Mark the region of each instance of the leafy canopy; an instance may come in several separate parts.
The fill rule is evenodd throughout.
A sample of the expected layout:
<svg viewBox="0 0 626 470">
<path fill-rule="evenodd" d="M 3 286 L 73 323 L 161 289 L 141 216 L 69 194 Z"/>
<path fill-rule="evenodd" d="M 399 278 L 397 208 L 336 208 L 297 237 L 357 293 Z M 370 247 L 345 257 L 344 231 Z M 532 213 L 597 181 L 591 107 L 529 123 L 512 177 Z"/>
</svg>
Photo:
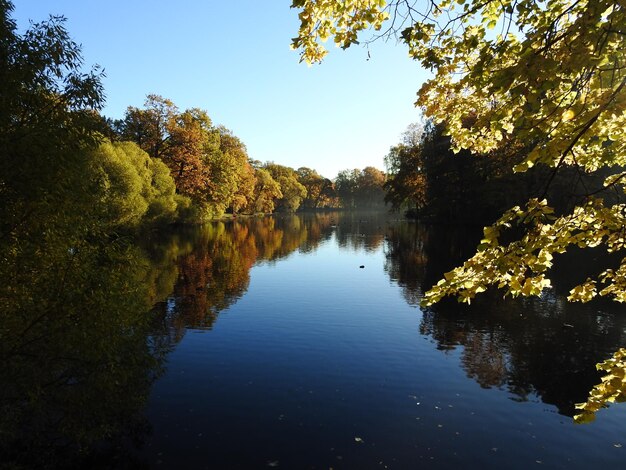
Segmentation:
<svg viewBox="0 0 626 470">
<path fill-rule="evenodd" d="M 430 305 L 449 294 L 468 302 L 478 293 L 494 285 L 513 295 L 536 295 L 551 284 L 546 275 L 554 255 L 575 247 L 603 246 L 610 252 L 622 252 L 625 243 L 626 207 L 618 198 L 624 192 L 626 157 L 626 54 L 626 9 L 623 3 L 606 0 L 498 0 L 444 0 L 424 3 L 423 9 L 417 1 L 295 0 L 291 6 L 300 9 L 301 30 L 291 45 L 301 51 L 301 60 L 310 63 L 320 62 L 327 52 L 321 43 L 331 36 L 343 49 L 357 42 L 357 34 L 366 29 L 383 30 L 379 35 L 397 35 L 408 47 L 410 56 L 435 73 L 433 78 L 422 85 L 416 102 L 435 123 L 445 122 L 455 150 L 468 149 L 477 154 L 525 148 L 522 158 L 515 158 L 514 171 L 525 172 L 540 164 L 553 169 L 545 184 L 546 189 L 522 207 L 514 207 L 484 231 L 484 238 L 475 256 L 451 272 L 425 295 L 424 303 Z M 589 188 L 573 200 L 568 208 L 556 212 L 544 195 L 557 172 L 567 166 L 576 167 L 582 180 L 592 173 L 606 174 L 603 187 Z M 626 257 L 617 268 L 607 267 L 597 277 L 588 279 L 571 290 L 569 300 L 587 301 L 599 294 L 621 302 L 626 300 Z"/>
</svg>

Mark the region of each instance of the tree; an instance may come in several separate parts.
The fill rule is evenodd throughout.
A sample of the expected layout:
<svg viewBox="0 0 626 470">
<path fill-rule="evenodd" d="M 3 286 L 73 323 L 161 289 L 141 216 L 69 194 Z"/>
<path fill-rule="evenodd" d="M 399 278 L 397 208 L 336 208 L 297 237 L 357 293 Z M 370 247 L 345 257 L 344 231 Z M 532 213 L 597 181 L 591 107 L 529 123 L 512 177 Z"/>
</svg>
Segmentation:
<svg viewBox="0 0 626 470">
<path fill-rule="evenodd" d="M 81 197 L 90 194 L 90 179 L 83 176 L 90 172 L 86 151 L 97 146 L 99 138 L 97 132 L 101 125 L 97 111 L 103 103 L 101 72 L 96 68 L 86 73 L 81 70 L 82 60 L 80 46 L 72 41 L 64 27 L 64 18 L 52 17 L 47 21 L 33 24 L 22 36 L 16 32 L 16 24 L 9 16 L 14 7 L 11 2 L 0 0 L 0 121 L 0 250 L 17 254 L 10 246 L 19 240 L 22 249 L 31 235 L 34 247 L 43 234 L 64 231 L 76 234 L 86 227 L 80 220 L 91 203 L 90 197 Z M 9 263 L 3 257 L 3 264 Z"/>
<path fill-rule="evenodd" d="M 373 167 L 369 166 L 363 169 L 359 174 L 357 180 L 357 207 L 370 209 L 377 208 L 382 208 L 384 205 L 384 191 L 383 187 L 386 180 L 386 176 L 384 172 Z"/>
<path fill-rule="evenodd" d="M 390 149 L 389 153 L 385 158 L 385 163 L 389 176 L 385 184 L 385 201 L 391 203 L 392 207 L 397 210 L 405 207 L 416 215 L 420 212 L 426 202 L 426 198 L 427 182 L 423 171 L 422 152 L 420 146 L 407 146 L 402 144 L 398 144 Z"/>
<path fill-rule="evenodd" d="M 280 185 L 280 190 L 283 196 L 277 202 L 277 209 L 282 211 L 291 212 L 295 212 L 307 195 L 307 190 L 298 180 L 297 173 L 292 168 L 270 162 L 264 165 L 265 170 L 267 170 L 274 180 Z"/>
<path fill-rule="evenodd" d="M 332 181 L 319 175 L 315 170 L 305 167 L 300 167 L 296 172 L 300 183 L 307 189 L 307 198 L 303 201 L 302 206 L 309 209 L 328 207 L 335 207 L 334 187 Z"/>
<path fill-rule="evenodd" d="M 254 170 L 248 160 L 246 148 L 242 141 L 227 128 L 214 125 L 206 111 L 196 108 L 188 109 L 182 112 L 169 100 L 156 95 L 149 95 L 146 100 L 144 109 L 129 107 L 124 118 L 118 125 L 120 138 L 134 141 L 153 157 L 162 159 L 170 169 L 178 193 L 190 197 L 193 202 L 191 217 L 197 219 L 220 217 L 229 207 L 235 213 L 247 205 L 254 188 Z"/>
<path fill-rule="evenodd" d="M 223 126 L 218 126 L 215 130 L 219 143 L 219 150 L 208 155 L 208 163 L 213 174 L 214 188 L 211 195 L 211 199 L 217 208 L 217 212 L 221 215 L 226 208 L 231 208 L 234 214 L 245 207 L 252 196 L 255 184 L 254 171 L 249 161 L 245 144 L 230 130 Z"/>
<path fill-rule="evenodd" d="M 93 156 L 102 140 L 102 118 L 97 114 L 104 100 L 99 70 L 83 71 L 80 46 L 70 39 L 61 16 L 33 24 L 21 35 L 10 17 L 14 4 L 0 0 L 0 207 L 0 336 L 1 430 L 0 449 L 4 466 L 16 468 L 55 466 L 57 458 L 114 435 L 139 414 L 158 364 L 146 338 L 149 319 L 141 275 L 146 263 L 111 234 L 111 228 L 100 216 L 103 193 Z M 80 462 L 65 458 L 62 465 L 81 466 Z"/>
<path fill-rule="evenodd" d="M 357 186 L 357 182 L 359 175 L 359 170 L 355 169 L 351 170 L 347 169 L 339 172 L 335 180 L 335 186 L 337 194 L 343 208 L 352 209 L 356 207 L 355 195 Z"/>
<path fill-rule="evenodd" d="M 385 157 L 385 164 L 388 176 L 384 186 L 385 192 L 385 202 L 391 203 L 393 209 L 398 210 L 405 207 L 415 215 L 417 215 L 426 202 L 426 195 L 427 183 L 424 173 L 424 164 L 422 154 L 422 141 L 424 129 L 421 123 L 413 123 L 407 127 L 399 144 L 391 148 L 389 152 Z"/>
<path fill-rule="evenodd" d="M 203 205 L 214 187 L 211 169 L 208 163 L 206 154 L 212 143 L 211 128 L 212 122 L 205 111 L 197 109 L 191 109 L 175 115 L 170 119 L 166 127 L 168 135 L 167 147 L 163 149 L 162 158 L 169 167 L 177 187 L 178 192 L 188 196 L 199 206 Z"/>
<path fill-rule="evenodd" d="M 367 167 L 362 170 L 357 169 L 340 171 L 335 180 L 335 185 L 337 193 L 343 207 L 349 209 L 378 209 L 384 207 L 384 191 L 383 187 L 387 176 L 381 171 L 373 167 Z"/>
<path fill-rule="evenodd" d="M 198 205 L 202 205 L 206 200 L 212 188 L 211 179 L 211 172 L 205 157 L 208 150 L 218 145 L 212 133 L 212 123 L 206 112 L 195 108 L 180 112 L 173 102 L 158 95 L 151 94 L 146 99 L 144 109 L 128 107 L 124 118 L 119 125 L 120 139 L 136 142 L 152 159 L 161 159 L 169 168 L 176 185 L 177 192 L 190 198 Z"/>
<path fill-rule="evenodd" d="M 295 0 L 291 6 L 301 9 L 299 34 L 293 41 L 293 47 L 301 49 L 301 59 L 309 63 L 321 61 L 326 52 L 320 42 L 333 35 L 336 43 L 345 48 L 357 42 L 358 32 L 370 27 L 380 31 L 387 20 L 389 28 L 380 35 L 399 33 L 411 56 L 435 74 L 420 89 L 417 103 L 437 124 L 445 121 L 455 152 L 465 148 L 476 153 L 525 149 L 518 159 L 511 159 L 516 172 L 534 171 L 538 165 L 551 168 L 542 189 L 522 207 L 517 205 L 503 214 L 496 223 L 484 229 L 484 238 L 475 255 L 462 266 L 450 272 L 425 295 L 425 304 L 432 304 L 449 294 L 467 302 L 491 285 L 505 290 L 506 295 L 537 295 L 551 285 L 546 272 L 552 267 L 554 255 L 575 247 L 603 246 L 610 252 L 622 253 L 625 247 L 626 206 L 621 201 L 626 175 L 626 55 L 626 11 L 621 4 L 607 0 L 585 1 L 553 0 L 545 1 L 444 0 L 426 3 L 426 11 L 418 12 L 416 2 Z M 626 257 L 615 267 L 606 267 L 599 275 L 585 279 L 570 291 L 569 300 L 587 301 L 597 295 L 608 296 L 620 302 L 626 300 Z M 609 173 L 600 187 L 588 186 L 568 208 L 556 211 L 545 197 L 554 177 L 566 167 L 574 167 L 582 181 L 599 172 Z"/>
<path fill-rule="evenodd" d="M 166 149 L 166 145 L 170 137 L 169 131 L 172 124 L 179 112 L 173 102 L 158 95 L 149 94 L 144 103 L 144 109 L 129 106 L 126 111 L 124 118 L 117 125 L 121 140 L 126 140 L 135 142 L 153 158 L 162 158 Z"/>
<path fill-rule="evenodd" d="M 112 143 L 104 142 L 92 154 L 92 166 L 97 172 L 96 180 L 100 189 L 101 198 L 98 202 L 100 217 L 110 227 L 134 227 L 143 222 L 170 221 L 174 220 L 177 204 L 175 197 L 175 185 L 169 171 L 160 159 L 152 159 L 133 142 L 118 142 Z"/>
<path fill-rule="evenodd" d="M 261 168 L 257 168 L 255 172 L 255 177 L 256 179 L 252 199 L 248 201 L 246 212 L 254 214 L 255 213 L 273 213 L 275 206 L 275 202 L 283 197 L 279 183 L 275 181 L 270 173 L 265 169 Z"/>
</svg>

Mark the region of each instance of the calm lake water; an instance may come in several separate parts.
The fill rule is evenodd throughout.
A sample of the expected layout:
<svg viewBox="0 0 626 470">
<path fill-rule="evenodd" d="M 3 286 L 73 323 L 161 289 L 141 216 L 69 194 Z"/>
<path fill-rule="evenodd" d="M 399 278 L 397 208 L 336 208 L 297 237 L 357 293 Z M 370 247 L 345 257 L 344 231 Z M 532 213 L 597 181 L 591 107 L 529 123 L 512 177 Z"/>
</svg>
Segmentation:
<svg viewBox="0 0 626 470">
<path fill-rule="evenodd" d="M 183 229 L 146 238 L 133 266 L 144 266 L 139 279 L 150 288 L 144 294 L 153 305 L 149 324 L 135 340 L 120 342 L 121 351 L 106 352 L 121 360 L 113 378 L 109 371 L 93 384 L 99 392 L 82 392 L 63 413 L 90 418 L 75 428 L 101 422 L 117 440 L 89 456 L 93 466 L 169 468 L 280 468 L 353 469 L 464 468 L 588 468 L 600 465 L 622 467 L 626 459 L 626 405 L 615 405 L 599 412 L 594 424 L 574 425 L 574 403 L 583 402 L 600 377 L 594 366 L 626 343 L 626 314 L 620 307 L 609 303 L 567 305 L 564 295 L 580 264 L 592 261 L 574 257 L 563 260 L 555 281 L 556 288 L 539 299 L 503 300 L 497 294 L 481 297 L 470 308 L 449 301 L 430 309 L 419 309 L 421 293 L 471 249 L 480 233 L 463 234 L 448 228 L 428 228 L 386 216 L 338 214 L 317 214 L 244 220 Z"/>
</svg>

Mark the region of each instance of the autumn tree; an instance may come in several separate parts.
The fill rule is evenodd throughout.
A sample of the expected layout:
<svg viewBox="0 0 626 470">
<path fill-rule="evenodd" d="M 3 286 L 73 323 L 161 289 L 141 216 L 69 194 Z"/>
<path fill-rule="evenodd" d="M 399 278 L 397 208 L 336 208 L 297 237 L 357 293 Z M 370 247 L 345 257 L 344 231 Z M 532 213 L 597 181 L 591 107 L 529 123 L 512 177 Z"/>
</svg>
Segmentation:
<svg viewBox="0 0 626 470">
<path fill-rule="evenodd" d="M 388 178 L 384 185 L 386 191 L 385 201 L 391 203 L 393 209 L 398 210 L 404 208 L 417 215 L 426 202 L 427 181 L 424 172 L 421 143 L 422 139 L 422 129 L 420 125 L 418 132 L 414 125 L 415 132 L 409 128 L 403 135 L 401 142 L 391 148 L 389 152 L 385 157 L 385 164 L 388 174 Z"/>
<path fill-rule="evenodd" d="M 361 170 L 357 169 L 340 171 L 335 179 L 335 185 L 342 207 L 349 209 L 379 209 L 384 207 L 384 191 L 383 186 L 387 177 L 383 172 L 373 167 L 367 167 Z"/>
<path fill-rule="evenodd" d="M 118 126 L 121 140 L 129 140 L 136 143 L 154 159 L 161 159 L 168 167 L 176 184 L 177 192 L 190 198 L 198 204 L 202 204 L 211 188 L 210 171 L 203 157 L 211 143 L 211 121 L 206 112 L 198 109 L 192 109 L 180 112 L 173 102 L 158 95 L 148 95 L 143 109 L 128 107 L 123 119 Z"/>
<path fill-rule="evenodd" d="M 222 213 L 229 208 L 235 213 L 246 206 L 253 195 L 255 183 L 254 171 L 249 162 L 247 151 L 244 143 L 228 129 L 223 126 L 218 126 L 214 131 L 218 138 L 219 146 L 217 151 L 207 154 L 207 161 L 213 176 L 214 188 L 211 193 L 211 200 L 217 209 L 216 213 Z"/>
<path fill-rule="evenodd" d="M 166 127 L 167 133 L 166 145 L 160 156 L 170 169 L 179 193 L 189 196 L 199 206 L 203 205 L 214 188 L 211 169 L 207 163 L 206 154 L 212 143 L 211 134 L 211 121 L 206 112 L 199 109 L 191 109 L 175 115 L 169 120 Z"/>
<path fill-rule="evenodd" d="M 257 168 L 255 171 L 255 182 L 252 199 L 248 201 L 245 211 L 252 214 L 261 213 L 272 213 L 275 208 L 276 201 L 283 198 L 280 185 L 265 168 Z"/>
<path fill-rule="evenodd" d="M 179 111 L 172 101 L 155 94 L 151 94 L 146 97 L 143 109 L 129 106 L 126 111 L 123 119 L 115 124 L 121 140 L 132 141 L 136 143 L 153 158 L 162 158 L 167 148 L 167 144 L 170 139 L 170 128 Z"/>
<path fill-rule="evenodd" d="M 307 196 L 303 202 L 302 207 L 310 209 L 329 207 L 334 207 L 335 203 L 334 186 L 332 181 L 320 175 L 316 170 L 306 167 L 301 167 L 296 170 L 299 182 L 307 189 Z"/>
<path fill-rule="evenodd" d="M 149 95 L 146 100 L 144 109 L 129 107 L 124 118 L 117 126 L 120 138 L 134 141 L 153 158 L 161 159 L 169 168 L 174 179 L 178 193 L 192 199 L 196 213 L 190 216 L 197 219 L 220 217 L 228 208 L 236 213 L 249 204 L 255 185 L 254 169 L 249 162 L 246 148 L 242 141 L 227 128 L 214 125 L 206 111 L 198 108 L 188 109 L 182 112 L 169 100 L 156 95 Z"/>
<path fill-rule="evenodd" d="M 358 207 L 368 209 L 379 209 L 384 208 L 384 199 L 385 193 L 383 187 L 386 180 L 386 176 L 384 172 L 374 167 L 369 166 L 362 169 L 358 175 L 356 183 L 357 187 L 357 191 L 356 195 Z"/>
<path fill-rule="evenodd" d="M 298 209 L 307 195 L 307 190 L 298 180 L 297 172 L 291 168 L 271 162 L 264 164 L 264 168 L 280 186 L 280 190 L 282 194 L 282 198 L 278 199 L 276 204 L 276 208 L 281 211 L 294 212 Z"/>
<path fill-rule="evenodd" d="M 292 6 L 300 9 L 301 28 L 292 45 L 301 50 L 302 61 L 319 62 L 327 52 L 320 42 L 331 36 L 344 49 L 357 42 L 358 32 L 370 27 L 384 34 L 399 34 L 412 56 L 435 75 L 420 88 L 417 104 L 437 123 L 446 122 L 455 152 L 465 148 L 477 154 L 523 145 L 526 149 L 520 161 L 513 162 L 516 172 L 526 172 L 542 165 L 552 169 L 543 189 L 524 205 L 514 207 L 484 231 L 484 238 L 475 256 L 451 272 L 426 295 L 425 304 L 435 303 L 445 295 L 455 295 L 468 302 L 478 293 L 493 285 L 512 295 L 536 295 L 551 284 L 547 276 L 554 255 L 575 247 L 604 246 L 609 252 L 623 252 L 626 205 L 605 196 L 608 190 L 623 192 L 626 160 L 626 100 L 625 37 L 626 12 L 621 4 L 607 0 L 585 1 L 553 0 L 524 2 L 463 0 L 430 2 L 420 11 L 416 2 L 295 0 Z M 545 196 L 555 174 L 568 166 L 576 168 L 582 179 L 605 168 L 610 174 L 601 187 L 587 187 L 570 209 L 556 212 Z M 606 267 L 599 276 L 585 280 L 571 291 L 570 300 L 586 301 L 598 295 L 626 301 L 626 258 L 615 267 Z"/>
</svg>

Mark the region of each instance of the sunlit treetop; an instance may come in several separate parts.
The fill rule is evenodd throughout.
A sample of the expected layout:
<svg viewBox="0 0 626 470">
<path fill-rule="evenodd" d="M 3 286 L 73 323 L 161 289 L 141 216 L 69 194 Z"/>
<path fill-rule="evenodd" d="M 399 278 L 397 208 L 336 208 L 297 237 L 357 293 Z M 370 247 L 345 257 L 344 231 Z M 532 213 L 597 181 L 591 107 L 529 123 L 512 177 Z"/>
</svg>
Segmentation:
<svg viewBox="0 0 626 470">
<path fill-rule="evenodd" d="M 357 37 L 359 31 L 369 28 L 380 30 L 384 22 L 388 19 L 389 15 L 384 9 L 387 2 L 383 0 L 348 0 L 344 1 L 328 0 L 294 0 L 291 8 L 298 8 L 302 10 L 299 15 L 301 23 L 298 37 L 294 38 L 292 42 L 292 48 L 302 50 L 301 60 L 310 64 L 322 61 L 328 51 L 321 43 L 332 37 L 336 45 L 345 49 L 358 42 Z"/>
<path fill-rule="evenodd" d="M 514 170 L 523 173 L 539 163 L 554 168 L 554 174 L 565 165 L 578 167 L 581 177 L 600 170 L 607 173 L 604 188 L 589 188 L 573 202 L 570 213 L 555 214 L 542 193 L 524 208 L 514 208 L 487 230 L 477 253 L 465 266 L 451 272 L 425 296 L 428 305 L 449 294 L 468 302 L 489 285 L 497 285 L 513 296 L 538 294 L 550 284 L 544 273 L 552 264 L 552 254 L 566 251 L 571 246 L 607 246 L 610 252 L 623 249 L 626 206 L 603 197 L 610 188 L 623 194 L 626 174 L 621 167 L 626 166 L 626 3 L 622 1 L 520 0 L 467 0 L 419 2 L 411 0 L 377 1 L 295 0 L 292 6 L 300 9 L 301 29 L 291 46 L 300 50 L 302 62 L 319 63 L 327 52 L 321 43 L 333 35 L 335 43 L 344 48 L 357 43 L 358 34 L 367 29 L 375 30 L 365 41 L 394 35 L 408 47 L 409 55 L 435 74 L 420 87 L 417 103 L 435 123 L 445 122 L 455 151 L 465 148 L 482 154 L 523 145 L 526 151 L 521 159 L 517 157 Z M 626 301 L 626 262 L 616 269 L 609 269 L 572 290 L 570 300 L 588 300 L 599 293 Z M 513 243 L 501 245 L 498 238 L 510 227 L 522 227 L 525 235 Z"/>
</svg>

